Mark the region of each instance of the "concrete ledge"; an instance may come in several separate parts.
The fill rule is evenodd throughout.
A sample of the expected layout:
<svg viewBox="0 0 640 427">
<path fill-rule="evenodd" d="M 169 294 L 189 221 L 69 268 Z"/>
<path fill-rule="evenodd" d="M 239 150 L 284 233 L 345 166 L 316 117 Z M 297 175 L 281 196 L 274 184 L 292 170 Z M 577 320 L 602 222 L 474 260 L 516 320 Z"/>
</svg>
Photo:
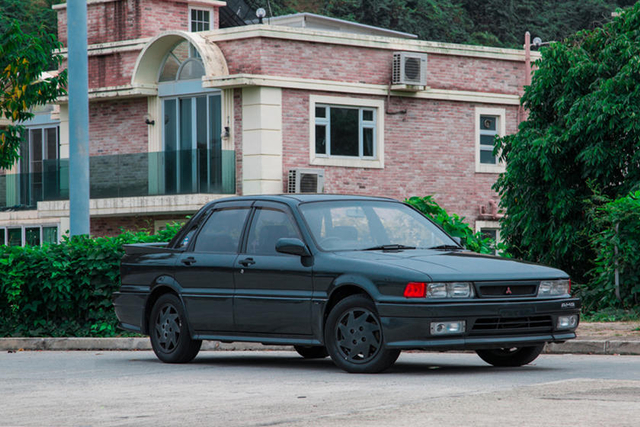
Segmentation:
<svg viewBox="0 0 640 427">
<path fill-rule="evenodd" d="M 149 338 L 72 338 L 0 338 L 0 351 L 86 351 L 115 350 L 124 351 L 151 350 Z M 578 340 L 572 340 L 562 344 L 553 343 L 547 344 L 544 353 L 549 354 L 557 354 L 640 355 L 640 341 Z M 217 341 L 203 341 L 202 351 L 292 351 L 292 346 L 263 345 L 258 343 L 245 343 L 241 342 L 229 343 L 224 343 Z"/>
</svg>

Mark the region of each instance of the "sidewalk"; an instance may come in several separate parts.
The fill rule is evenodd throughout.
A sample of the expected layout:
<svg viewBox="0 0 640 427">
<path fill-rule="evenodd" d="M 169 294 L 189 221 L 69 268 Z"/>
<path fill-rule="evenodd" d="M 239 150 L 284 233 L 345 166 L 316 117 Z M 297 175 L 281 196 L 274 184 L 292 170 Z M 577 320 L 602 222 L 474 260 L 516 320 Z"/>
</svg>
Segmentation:
<svg viewBox="0 0 640 427">
<path fill-rule="evenodd" d="M 568 341 L 562 344 L 549 344 L 544 352 L 554 354 L 568 354 L 633 355 L 640 355 L 640 322 L 609 322 L 607 323 L 581 323 L 578 329 L 577 339 Z M 85 351 L 112 350 L 151 350 L 149 339 L 145 338 L 0 338 L 0 351 L 38 351 L 47 350 L 70 351 L 74 350 Z M 292 346 L 266 346 L 254 343 L 235 343 L 227 344 L 215 341 L 204 341 L 202 347 L 203 351 L 240 351 L 271 350 L 275 351 L 292 350 Z"/>
</svg>

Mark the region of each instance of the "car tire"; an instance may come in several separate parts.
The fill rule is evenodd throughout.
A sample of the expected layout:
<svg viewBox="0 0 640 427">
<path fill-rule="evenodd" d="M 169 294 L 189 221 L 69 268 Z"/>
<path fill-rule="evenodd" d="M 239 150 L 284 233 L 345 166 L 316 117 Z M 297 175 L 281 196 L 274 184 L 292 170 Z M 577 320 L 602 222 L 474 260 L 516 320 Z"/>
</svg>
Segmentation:
<svg viewBox="0 0 640 427">
<path fill-rule="evenodd" d="M 525 365 L 530 363 L 540 355 L 544 348 L 544 344 L 534 346 L 520 347 L 484 350 L 476 350 L 476 352 L 481 359 L 490 364 L 497 367 L 516 367 Z"/>
<path fill-rule="evenodd" d="M 199 352 L 202 342 L 201 340 L 195 340 L 191 338 L 184 311 L 183 306 L 179 298 L 173 294 L 163 294 L 155 303 L 152 309 L 149 321 L 150 337 L 152 348 L 157 357 L 162 361 L 166 363 L 187 363 L 194 359 Z"/>
<path fill-rule="evenodd" d="M 294 346 L 294 348 L 299 355 L 306 359 L 313 359 L 324 358 L 328 356 L 328 353 L 325 347 L 321 346 Z"/>
<path fill-rule="evenodd" d="M 373 301 L 364 295 L 354 295 L 345 298 L 336 304 L 330 312 L 326 320 L 324 333 L 326 348 L 331 358 L 336 365 L 347 372 L 356 373 L 375 373 L 383 371 L 392 366 L 400 354 L 400 350 L 390 350 L 385 347 L 382 325 Z"/>
</svg>

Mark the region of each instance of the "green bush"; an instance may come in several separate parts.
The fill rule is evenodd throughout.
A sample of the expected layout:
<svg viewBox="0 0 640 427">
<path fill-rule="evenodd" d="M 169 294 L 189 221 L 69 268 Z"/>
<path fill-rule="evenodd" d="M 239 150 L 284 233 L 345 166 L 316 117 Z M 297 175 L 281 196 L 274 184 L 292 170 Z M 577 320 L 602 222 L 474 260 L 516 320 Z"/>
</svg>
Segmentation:
<svg viewBox="0 0 640 427">
<path fill-rule="evenodd" d="M 119 264 L 123 254 L 123 244 L 170 241 L 181 225 L 175 224 L 154 235 L 143 232 L 134 233 L 126 232 L 116 237 L 94 238 L 79 236 L 64 240 L 58 244 L 39 246 L 13 247 L 0 245 L 0 332 L 0 336 L 111 336 L 119 334 L 111 297 L 114 291 L 118 289 L 120 280 Z"/>
<path fill-rule="evenodd" d="M 506 256 L 505 248 L 502 244 L 496 243 L 492 238 L 487 238 L 479 232 L 474 233 L 468 224 L 464 222 L 464 217 L 460 218 L 457 214 L 450 215 L 434 201 L 432 196 L 424 197 L 412 197 L 404 201 L 416 208 L 443 228 L 446 232 L 452 236 L 461 238 L 463 246 L 468 249 L 475 252 L 487 254 L 492 254 L 497 251 L 502 256 Z"/>
<path fill-rule="evenodd" d="M 588 284 L 579 288 L 586 311 L 593 311 L 608 308 L 629 309 L 640 305 L 640 238 L 640 191 L 637 191 L 595 209 L 594 219 L 595 227 L 599 232 L 593 234 L 590 240 L 596 256 L 594 262 L 595 266 L 589 273 L 591 279 Z M 615 291 L 615 271 L 617 267 L 619 274 L 620 289 L 618 298 Z"/>
</svg>

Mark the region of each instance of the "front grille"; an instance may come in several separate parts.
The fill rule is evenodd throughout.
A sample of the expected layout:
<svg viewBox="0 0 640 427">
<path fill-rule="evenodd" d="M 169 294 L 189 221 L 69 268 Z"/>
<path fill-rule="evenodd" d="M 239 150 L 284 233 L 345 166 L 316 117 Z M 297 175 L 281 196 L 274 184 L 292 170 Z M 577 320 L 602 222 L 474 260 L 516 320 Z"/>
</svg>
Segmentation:
<svg viewBox="0 0 640 427">
<path fill-rule="evenodd" d="M 500 281 L 498 282 L 477 282 L 476 284 L 478 291 L 478 295 L 481 297 L 488 297 L 492 298 L 499 297 L 506 298 L 511 297 L 534 296 L 537 294 L 537 289 L 540 281 Z"/>
<path fill-rule="evenodd" d="M 506 318 L 502 317 L 490 318 L 481 318 L 476 320 L 471 330 L 471 334 L 480 335 L 478 334 L 495 333 L 505 334 L 514 333 L 529 333 L 548 332 L 553 330 L 553 322 L 551 316 L 530 316 L 528 317 L 516 317 Z"/>
</svg>

